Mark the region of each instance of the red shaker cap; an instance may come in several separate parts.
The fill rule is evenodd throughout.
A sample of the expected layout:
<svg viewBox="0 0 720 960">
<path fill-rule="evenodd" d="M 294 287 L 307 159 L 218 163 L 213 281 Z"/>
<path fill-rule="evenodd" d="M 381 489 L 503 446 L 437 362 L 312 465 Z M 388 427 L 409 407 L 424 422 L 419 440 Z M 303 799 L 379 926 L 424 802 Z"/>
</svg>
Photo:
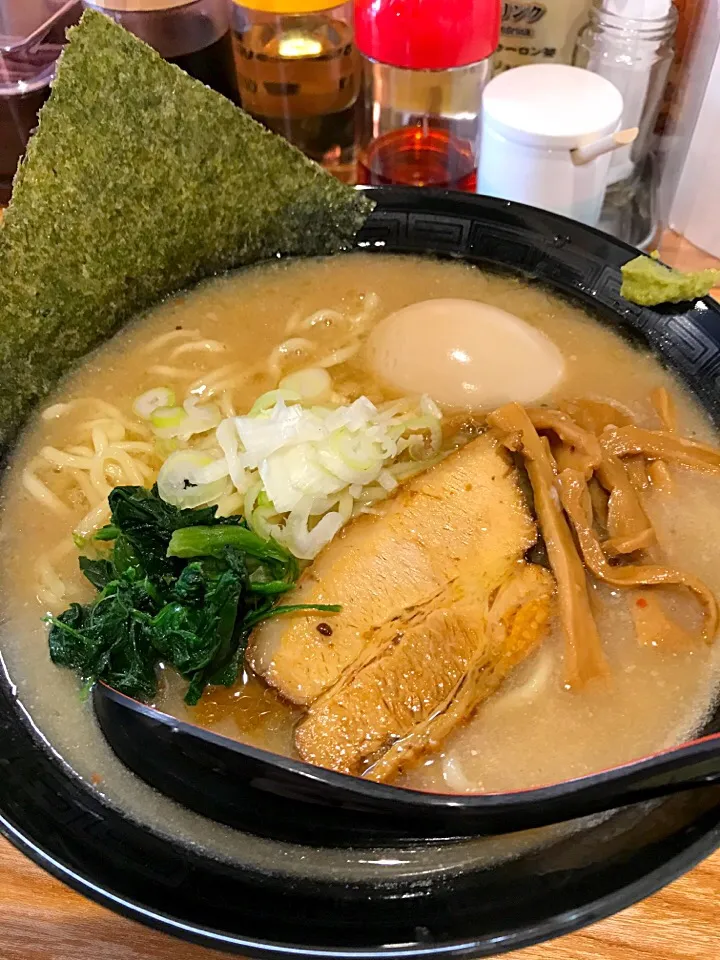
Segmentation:
<svg viewBox="0 0 720 960">
<path fill-rule="evenodd" d="M 393 66 L 412 69 L 442 70 L 465 66 L 485 59 L 493 53 L 499 42 L 501 0 L 355 0 L 355 34 L 357 47 L 366 57 Z"/>
</svg>

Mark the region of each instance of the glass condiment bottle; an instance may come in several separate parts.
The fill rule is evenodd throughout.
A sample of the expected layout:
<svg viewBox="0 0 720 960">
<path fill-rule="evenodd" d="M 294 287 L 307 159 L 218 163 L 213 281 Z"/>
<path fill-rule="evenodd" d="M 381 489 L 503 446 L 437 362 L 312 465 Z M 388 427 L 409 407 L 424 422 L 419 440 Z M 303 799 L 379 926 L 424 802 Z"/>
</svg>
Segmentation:
<svg viewBox="0 0 720 960">
<path fill-rule="evenodd" d="M 282 135 L 311 158 L 342 179 L 352 181 L 355 175 L 356 113 L 360 85 L 359 58 L 353 40 L 352 3 L 322 0 L 251 0 L 241 3 L 235 0 L 232 21 L 233 44 L 240 97 L 243 108 L 270 129 Z"/>
<path fill-rule="evenodd" d="M 613 184 L 628 179 L 641 167 L 652 148 L 654 130 L 674 52 L 674 36 L 677 24 L 677 11 L 670 0 L 594 0 L 589 21 L 578 36 L 573 63 L 598 74 L 611 81 L 622 93 L 624 104 L 621 128 L 638 127 L 638 137 L 631 145 L 617 149 L 612 156 L 608 183 Z"/>
<path fill-rule="evenodd" d="M 365 184 L 390 184 L 443 187 L 475 191 L 481 95 L 491 71 L 491 56 L 499 40 L 500 4 L 493 0 L 355 0 L 355 38 L 363 59 L 364 106 L 361 114 L 358 180 Z"/>
<path fill-rule="evenodd" d="M 229 12 L 227 0 L 98 0 L 83 0 L 83 5 L 100 11 L 113 19 L 159 52 L 163 58 L 177 65 L 189 74 L 234 102 L 238 101 L 229 30 Z"/>
<path fill-rule="evenodd" d="M 645 247 L 654 243 L 658 220 L 656 197 L 658 172 L 654 147 L 656 138 L 654 131 L 670 66 L 674 55 L 674 36 L 678 14 L 670 0 L 594 0 L 588 24 L 579 35 L 573 62 L 608 79 L 622 92 L 625 105 L 620 125 L 624 128 L 635 126 L 640 130 L 634 144 L 614 150 L 608 177 L 608 188 L 600 222 L 601 228 L 634 246 Z"/>
<path fill-rule="evenodd" d="M 0 205 L 10 200 L 13 178 L 19 161 L 24 152 L 27 141 L 36 124 L 38 111 L 49 95 L 50 84 L 55 72 L 55 65 L 65 39 L 65 28 L 77 20 L 80 10 L 79 0 L 25 0 L 21 3 L 0 0 Z"/>
</svg>

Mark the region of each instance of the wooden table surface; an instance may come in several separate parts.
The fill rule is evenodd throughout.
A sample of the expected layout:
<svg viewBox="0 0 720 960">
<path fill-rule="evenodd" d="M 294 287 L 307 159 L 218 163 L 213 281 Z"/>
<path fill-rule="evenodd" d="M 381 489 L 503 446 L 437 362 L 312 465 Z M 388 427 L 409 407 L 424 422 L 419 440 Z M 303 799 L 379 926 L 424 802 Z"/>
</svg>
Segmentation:
<svg viewBox="0 0 720 960">
<path fill-rule="evenodd" d="M 0 957 L 4 960 L 219 960 L 226 955 L 177 941 L 120 917 L 88 901 L 46 874 L 0 839 Z M 509 960 L 715 960 L 720 954 L 720 912 L 717 905 L 720 888 L 720 852 L 655 896 L 581 932 L 509 955 Z"/>
<path fill-rule="evenodd" d="M 80 897 L 26 859 L 0 838 L 0 960 L 214 960 L 224 956 L 216 952 L 185 944 L 126 920 Z M 720 851 L 663 891 L 617 915 L 575 934 L 509 956 L 523 960 L 714 960 L 720 956 Z M 686 270 L 719 265 L 674 235 L 666 233 L 660 248 L 663 259 Z"/>
</svg>

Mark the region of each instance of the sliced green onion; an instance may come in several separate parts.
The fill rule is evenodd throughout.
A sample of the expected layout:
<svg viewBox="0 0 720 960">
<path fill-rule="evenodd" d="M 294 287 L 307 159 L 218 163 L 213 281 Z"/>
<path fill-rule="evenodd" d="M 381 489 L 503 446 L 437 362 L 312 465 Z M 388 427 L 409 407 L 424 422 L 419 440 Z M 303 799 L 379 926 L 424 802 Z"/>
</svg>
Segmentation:
<svg viewBox="0 0 720 960">
<path fill-rule="evenodd" d="M 252 512 L 247 518 L 250 525 L 255 532 L 267 539 L 278 535 L 280 531 L 280 526 L 276 523 L 270 523 L 271 519 L 278 517 L 278 513 L 265 494 L 261 493 L 258 497 L 256 505 Z M 266 502 L 261 504 L 261 500 Z"/>
<path fill-rule="evenodd" d="M 251 417 L 265 412 L 275 406 L 279 400 L 289 403 L 295 403 L 300 402 L 301 396 L 296 391 L 288 389 L 279 389 L 269 391 L 261 395 L 254 403 L 249 413 Z"/>
<path fill-rule="evenodd" d="M 224 459 L 216 459 L 201 451 L 195 450 L 179 450 L 170 455 L 163 464 L 157 477 L 158 493 L 162 499 L 179 508 L 188 509 L 212 503 L 228 492 L 230 485 L 227 465 Z"/>
<path fill-rule="evenodd" d="M 406 398 L 376 406 L 364 395 L 347 404 L 331 405 L 332 381 L 327 371 L 317 366 L 299 370 L 282 379 L 278 387 L 259 396 L 248 415 L 223 417 L 215 404 L 203 404 L 192 396 L 182 407 L 158 407 L 150 416 L 157 437 L 173 438 L 182 448 L 171 453 L 161 469 L 158 481 L 161 496 L 179 507 L 224 503 L 231 497 L 235 513 L 240 506 L 252 536 L 282 544 L 293 558 L 312 560 L 353 515 L 393 493 L 400 483 L 438 462 L 442 448 L 441 411 L 429 397 Z M 257 592 L 273 593 L 269 588 Z M 193 434 L 203 435 L 190 441 Z"/>
<path fill-rule="evenodd" d="M 258 479 L 255 483 L 251 485 L 245 493 L 243 511 L 243 515 L 252 526 L 251 518 L 255 509 L 256 502 L 263 489 L 262 481 Z"/>
<path fill-rule="evenodd" d="M 172 389 L 165 387 L 157 387 L 147 391 L 135 399 L 132 409 L 141 419 L 150 420 L 154 412 L 160 408 L 172 408 L 175 404 L 175 395 Z"/>
<path fill-rule="evenodd" d="M 168 406 L 170 405 L 157 408 L 153 411 L 149 419 L 154 428 L 162 430 L 179 426 L 187 419 L 188 415 L 183 407 L 179 406 Z"/>
<path fill-rule="evenodd" d="M 315 367 L 297 371 L 287 376 L 280 381 L 279 387 L 297 394 L 305 402 L 318 403 L 328 399 L 332 393 L 332 378 L 326 369 Z"/>
<path fill-rule="evenodd" d="M 378 478 L 378 483 L 387 493 L 394 491 L 398 485 L 396 478 L 387 470 L 384 469 L 380 471 Z"/>
<path fill-rule="evenodd" d="M 420 410 L 423 415 L 429 416 L 439 421 L 442 419 L 442 413 L 438 405 L 433 401 L 431 397 L 426 394 L 420 398 Z"/>
<path fill-rule="evenodd" d="M 220 410 L 214 403 L 209 403 L 201 404 L 200 400 L 191 396 L 184 402 L 183 407 L 189 418 L 183 429 L 187 429 L 192 424 L 192 433 L 200 433 L 214 428 L 218 426 L 222 420 L 222 415 Z"/>
<path fill-rule="evenodd" d="M 364 472 L 381 468 L 383 461 L 382 451 L 379 446 L 360 433 L 352 433 L 346 428 L 341 428 L 332 433 L 328 440 L 329 449 L 342 459 L 343 463 L 353 471 Z"/>
</svg>

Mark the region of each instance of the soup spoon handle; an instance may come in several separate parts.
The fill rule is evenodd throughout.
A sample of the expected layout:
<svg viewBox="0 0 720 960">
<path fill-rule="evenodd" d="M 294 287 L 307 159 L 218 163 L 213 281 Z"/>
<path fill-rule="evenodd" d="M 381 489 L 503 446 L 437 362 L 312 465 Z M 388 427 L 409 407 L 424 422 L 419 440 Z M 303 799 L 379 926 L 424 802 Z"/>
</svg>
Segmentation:
<svg viewBox="0 0 720 960">
<path fill-rule="evenodd" d="M 316 767 L 262 750 L 180 721 L 125 696 L 101 684 L 94 685 L 93 702 L 101 728 L 114 751 L 129 768 L 156 789 L 197 812 L 225 824 L 278 839 L 336 845 L 367 844 L 413 839 L 498 834 L 571 820 L 687 790 L 720 785 L 720 734 L 713 735 L 629 764 L 554 785 L 510 793 L 463 795 L 428 793 L 379 784 Z"/>
</svg>

